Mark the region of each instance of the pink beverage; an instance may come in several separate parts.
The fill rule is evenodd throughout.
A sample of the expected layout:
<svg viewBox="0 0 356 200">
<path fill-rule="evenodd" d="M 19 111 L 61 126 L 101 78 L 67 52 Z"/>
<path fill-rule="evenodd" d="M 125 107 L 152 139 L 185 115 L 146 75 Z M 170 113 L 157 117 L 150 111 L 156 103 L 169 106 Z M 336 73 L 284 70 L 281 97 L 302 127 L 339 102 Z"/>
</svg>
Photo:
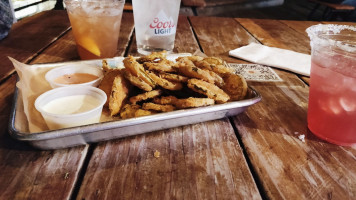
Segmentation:
<svg viewBox="0 0 356 200">
<path fill-rule="evenodd" d="M 318 137 L 329 142 L 340 145 L 349 146 L 356 144 L 356 45 L 356 28 L 352 27 L 333 25 L 317 25 L 306 29 L 311 38 L 312 54 L 312 61 L 310 81 L 309 103 L 308 110 L 308 128 Z"/>
<path fill-rule="evenodd" d="M 165 50 L 169 52 L 173 50 L 174 46 L 175 36 L 177 27 L 178 17 L 180 5 L 180 0 L 132 0 L 134 17 L 135 26 L 136 40 L 137 44 L 138 52 L 145 55 L 149 54 L 152 52 Z"/>
<path fill-rule="evenodd" d="M 76 43 L 78 52 L 82 60 L 93 59 L 108 58 L 116 56 L 120 29 L 121 20 L 125 1 L 121 0 L 66 0 L 65 2 L 73 33 Z"/>
</svg>

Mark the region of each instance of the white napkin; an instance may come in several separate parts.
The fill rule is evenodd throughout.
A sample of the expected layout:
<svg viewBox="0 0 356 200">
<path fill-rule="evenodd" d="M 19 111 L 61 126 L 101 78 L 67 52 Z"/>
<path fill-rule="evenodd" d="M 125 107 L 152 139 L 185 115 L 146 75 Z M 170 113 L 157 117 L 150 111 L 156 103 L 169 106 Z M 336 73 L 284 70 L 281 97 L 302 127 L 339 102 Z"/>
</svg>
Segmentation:
<svg viewBox="0 0 356 200">
<path fill-rule="evenodd" d="M 235 57 L 248 61 L 255 63 L 283 69 L 306 76 L 310 76 L 311 60 L 311 56 L 307 54 L 300 53 L 288 50 L 278 48 L 270 47 L 264 45 L 253 43 L 248 44 L 250 45 L 245 46 L 229 51 L 229 55 Z"/>
</svg>

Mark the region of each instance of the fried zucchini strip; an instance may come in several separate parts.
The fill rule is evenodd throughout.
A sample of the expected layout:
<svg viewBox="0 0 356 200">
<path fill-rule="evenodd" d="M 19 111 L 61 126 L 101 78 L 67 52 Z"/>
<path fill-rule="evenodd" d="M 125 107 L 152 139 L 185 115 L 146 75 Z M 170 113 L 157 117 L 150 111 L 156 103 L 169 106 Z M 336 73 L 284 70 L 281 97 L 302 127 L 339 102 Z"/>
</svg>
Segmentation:
<svg viewBox="0 0 356 200">
<path fill-rule="evenodd" d="M 123 72 L 125 78 L 131 82 L 131 84 L 132 84 L 141 89 L 147 91 L 151 91 L 153 89 L 151 85 L 147 84 L 146 82 L 137 77 L 133 75 L 128 71 L 126 70 L 128 69 L 124 69 Z"/>
<path fill-rule="evenodd" d="M 177 82 L 181 82 L 185 83 L 189 80 L 188 79 L 187 77 L 176 74 L 168 73 L 159 73 L 159 75 L 160 77 L 170 81 Z"/>
<path fill-rule="evenodd" d="M 140 94 L 136 96 L 131 97 L 129 100 L 131 104 L 135 104 L 141 101 L 142 101 L 153 98 L 160 96 L 162 94 L 162 90 L 161 90 L 157 89 L 159 90 L 154 90 L 141 94 Z"/>
<path fill-rule="evenodd" d="M 127 104 L 125 105 L 124 105 L 121 112 L 120 111 L 120 116 L 122 119 L 126 119 L 136 117 L 145 116 L 150 115 L 156 113 L 151 111 L 142 109 L 141 108 L 139 105 L 135 104 L 136 105 Z"/>
<path fill-rule="evenodd" d="M 185 76 L 193 78 L 201 79 L 206 81 L 210 83 L 214 83 L 215 81 L 214 77 L 211 76 L 209 72 L 210 71 L 203 70 L 195 66 L 193 62 L 190 60 L 186 58 L 181 58 L 177 64 L 177 68 L 179 73 L 184 75 Z"/>
<path fill-rule="evenodd" d="M 215 103 L 214 99 L 206 98 L 198 98 L 190 97 L 186 99 L 177 99 L 174 103 L 174 105 L 178 108 L 182 109 L 183 108 L 188 108 L 199 107 L 211 105 L 215 104 Z"/>
<path fill-rule="evenodd" d="M 144 103 L 142 107 L 143 109 L 148 110 L 152 110 L 162 112 L 167 112 L 175 110 L 175 107 L 172 105 L 165 105 L 157 104 L 149 102 L 148 103 Z"/>
<path fill-rule="evenodd" d="M 153 72 L 149 72 L 149 75 L 152 79 L 156 83 L 163 88 L 169 90 L 179 90 L 183 88 L 183 85 L 181 83 L 177 82 L 172 82 L 158 76 L 154 73 Z"/>
<path fill-rule="evenodd" d="M 243 76 L 236 74 L 229 74 L 224 77 L 225 86 L 224 84 L 223 90 L 230 96 L 230 97 L 232 101 L 244 99 L 247 93 L 247 83 L 244 78 Z"/>
<path fill-rule="evenodd" d="M 131 56 L 129 56 L 123 60 L 124 65 L 128 72 L 129 72 L 134 76 L 138 77 L 140 79 L 145 82 L 153 88 L 155 85 L 154 81 L 148 76 L 148 72 L 146 72 L 143 66 L 135 60 L 135 58 Z"/>
<path fill-rule="evenodd" d="M 113 82 L 112 91 L 111 89 L 111 94 L 109 97 L 109 105 L 110 115 L 113 116 L 119 113 L 123 105 L 128 97 L 129 93 L 129 85 L 128 81 L 124 78 L 122 74 L 116 76 Z"/>
<path fill-rule="evenodd" d="M 107 106 L 109 102 L 109 97 L 110 97 L 113 86 L 113 84 L 115 77 L 123 73 L 118 69 L 113 69 L 111 70 L 105 72 L 107 73 L 104 73 L 104 76 L 100 84 L 99 85 L 99 89 L 103 90 L 106 94 L 108 98 L 105 104 Z"/>
<path fill-rule="evenodd" d="M 168 105 L 174 105 L 174 102 L 178 100 L 177 99 L 175 96 L 164 96 L 166 97 L 155 98 L 154 97 L 153 102 L 157 104 Z"/>
<path fill-rule="evenodd" d="M 218 103 L 223 103 L 227 102 L 230 98 L 228 94 L 227 94 L 221 89 L 215 85 L 202 80 L 196 79 L 189 79 L 188 82 L 187 86 L 196 92 L 203 94 L 210 98 L 215 100 Z"/>
<path fill-rule="evenodd" d="M 174 67 L 173 68 L 174 64 L 172 61 L 167 60 L 163 60 L 157 63 L 147 62 L 146 61 L 143 65 L 146 69 L 151 71 L 166 72 L 174 72 L 176 71 Z"/>
<path fill-rule="evenodd" d="M 166 51 L 163 51 L 159 52 L 154 52 L 149 55 L 143 56 L 137 59 L 137 62 L 141 63 L 148 62 L 154 62 L 156 60 L 162 60 L 166 59 L 167 52 Z"/>
</svg>

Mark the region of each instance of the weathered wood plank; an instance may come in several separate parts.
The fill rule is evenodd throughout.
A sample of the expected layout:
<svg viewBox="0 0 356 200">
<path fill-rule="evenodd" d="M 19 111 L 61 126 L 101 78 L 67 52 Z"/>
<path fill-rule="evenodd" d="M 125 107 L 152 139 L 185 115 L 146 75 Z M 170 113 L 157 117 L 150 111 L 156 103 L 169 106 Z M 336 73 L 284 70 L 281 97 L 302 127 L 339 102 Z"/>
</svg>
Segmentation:
<svg viewBox="0 0 356 200">
<path fill-rule="evenodd" d="M 249 36 L 246 32 L 241 25 L 231 18 L 211 18 L 193 17 L 189 17 L 191 23 L 195 25 L 193 27 L 198 39 L 200 45 L 208 48 L 204 48 L 204 53 L 210 56 L 218 56 L 222 58 L 228 62 L 232 60 L 227 53 L 231 50 L 248 44 L 252 42 L 258 42 L 255 38 Z M 208 37 L 214 34 L 215 38 Z"/>
<path fill-rule="evenodd" d="M 16 77 L 13 76 L 0 85 L 0 169 L 1 173 L 0 180 L 0 199 L 69 199 L 72 192 L 84 159 L 87 152 L 87 146 L 55 151 L 40 151 L 36 150 L 22 142 L 16 141 L 9 136 L 7 129 L 12 101 L 13 92 L 15 87 Z"/>
<path fill-rule="evenodd" d="M 219 120 L 171 129 L 124 139 L 99 144 L 95 150 L 82 184 L 78 199 L 109 199 L 115 197 L 122 199 L 244 199 L 261 199 L 253 181 L 231 126 L 228 120 Z M 155 150 L 161 153 L 158 158 L 154 157 Z"/>
<path fill-rule="evenodd" d="M 78 195 L 77 199 L 109 199 L 113 198 L 126 199 L 261 199 L 259 193 L 251 175 L 232 127 L 228 120 L 224 119 L 182 127 L 175 128 L 118 140 L 101 143 L 95 148 Z M 180 17 L 175 50 L 179 52 L 194 52 L 198 46 L 190 29 L 188 19 Z M 135 40 L 133 41 L 128 54 L 136 54 Z M 156 150 L 161 153 L 159 157 L 153 157 Z"/>
<path fill-rule="evenodd" d="M 0 107 L 2 120 L 0 126 L 2 130 L 0 134 L 1 139 L 0 144 L 0 169 L 3 173 L 0 177 L 0 199 L 69 199 L 73 192 L 74 186 L 78 178 L 78 174 L 83 166 L 83 162 L 88 150 L 88 146 L 83 146 L 69 149 L 53 151 L 37 151 L 25 144 L 14 140 L 9 137 L 6 127 L 9 120 L 10 106 L 12 102 L 12 97 L 15 85 L 15 78 L 12 78 L 1 85 L 1 97 L 0 101 L 2 106 Z M 32 63 L 41 63 L 74 60 L 79 58 L 75 47 L 75 43 L 72 34 L 68 33 L 55 42 L 34 59 Z M 132 15 L 124 14 L 123 19 L 123 26 L 119 41 L 118 55 L 123 55 L 130 39 L 133 28 L 133 20 Z M 67 21 L 60 21 L 58 27 L 63 23 L 67 23 Z M 60 12 L 66 14 L 64 10 Z M 30 21 L 27 23 L 34 23 Z M 35 17 L 34 19 L 39 20 Z"/>
<path fill-rule="evenodd" d="M 309 41 L 307 35 L 302 35 L 294 30 L 289 28 L 284 24 L 277 20 L 254 19 L 250 19 L 238 18 L 237 21 L 248 30 L 255 30 L 251 34 L 263 44 L 268 46 L 282 48 L 291 50 L 302 53 L 310 54 Z"/>
<path fill-rule="evenodd" d="M 297 32 L 304 35 L 308 37 L 306 31 L 307 27 L 308 29 L 309 27 L 320 23 L 321 22 L 311 21 L 301 21 L 285 20 L 280 20 L 280 22 L 286 25 Z"/>
<path fill-rule="evenodd" d="M 0 171 L 2 172 L 0 178 L 0 199 L 69 199 L 72 193 L 85 157 L 88 147 L 84 146 L 75 148 L 55 151 L 40 151 L 36 150 L 24 143 L 11 139 L 8 133 L 7 129 L 12 101 L 12 98 L 15 86 L 16 78 L 13 76 L 0 85 L 1 96 L 0 99 L 1 110 L 0 135 Z M 13 56 L 23 61 L 30 59 L 50 42 L 57 39 L 67 28 L 69 23 L 65 12 L 52 11 L 39 14 L 24 20 L 24 25 L 19 25 L 14 29 L 20 33 L 13 33 L 18 42 L 25 42 L 23 49 L 19 49 L 15 51 Z M 32 36 L 28 39 L 22 35 L 26 33 Z M 46 33 L 45 35 L 36 34 L 38 30 Z M 13 46 L 20 48 L 22 44 L 17 43 Z M 56 25 L 54 26 L 51 20 L 56 20 Z M 46 62 L 50 62 L 54 60 L 47 59 Z M 34 47 L 38 41 L 38 48 Z M 0 46 L 4 50 L 7 46 Z M 26 40 L 32 40 L 33 44 Z M 33 49 L 28 50 L 26 46 Z M 6 45 L 8 40 L 4 40 Z M 54 54 L 55 52 L 47 51 Z M 47 28 L 51 30 L 44 30 Z M 47 25 L 52 24 L 52 26 Z"/>
<path fill-rule="evenodd" d="M 42 50 L 48 46 L 51 42 L 55 41 L 58 37 L 69 29 L 70 25 L 66 12 L 60 11 L 46 11 L 41 13 L 25 19 L 20 21 L 13 25 L 7 38 L 6 38 L 0 42 L 0 81 L 7 77 L 9 75 L 15 71 L 12 65 L 7 56 L 10 56 L 22 62 L 27 62 Z"/>
<path fill-rule="evenodd" d="M 236 20 L 249 30 L 250 29 L 255 30 L 251 34 L 259 40 L 265 45 L 278 48 L 287 49 L 306 54 L 310 54 L 310 49 L 309 38 L 306 33 L 305 29 L 312 25 L 317 24 L 317 22 L 301 21 L 291 21 L 287 20 L 279 21 L 278 20 L 248 19 L 239 18 Z M 301 75 L 299 76 L 304 82 L 309 83 L 309 78 Z"/>
<path fill-rule="evenodd" d="M 237 127 L 247 153 L 255 171 L 269 199 L 352 199 L 356 197 L 356 158 L 355 160 L 356 150 L 351 148 L 341 147 L 324 142 L 316 138 L 307 128 L 308 87 L 300 81 L 291 82 L 295 76 L 290 74 L 290 79 L 285 79 L 281 84 L 273 86 L 273 84 L 266 85 L 250 83 L 262 94 L 263 100 L 243 114 L 234 118 Z M 281 48 L 289 49 L 306 53 L 310 52 L 309 39 L 305 35 L 297 31 L 291 31 L 274 21 L 237 19 L 247 30 L 264 44 Z M 306 138 L 304 143 L 299 138 L 303 134 Z"/>
<path fill-rule="evenodd" d="M 175 45 L 174 52 L 181 53 L 193 53 L 197 51 L 200 51 L 199 44 L 198 44 L 196 39 L 192 33 L 192 29 L 186 16 L 179 16 L 179 18 L 176 35 Z"/>
</svg>

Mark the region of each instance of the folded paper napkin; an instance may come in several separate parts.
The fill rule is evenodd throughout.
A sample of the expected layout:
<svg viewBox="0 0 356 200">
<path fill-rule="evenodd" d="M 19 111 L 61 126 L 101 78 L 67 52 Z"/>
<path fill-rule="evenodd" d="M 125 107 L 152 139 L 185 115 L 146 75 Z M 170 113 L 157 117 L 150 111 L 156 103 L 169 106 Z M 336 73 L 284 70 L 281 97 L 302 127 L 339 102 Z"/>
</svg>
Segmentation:
<svg viewBox="0 0 356 200">
<path fill-rule="evenodd" d="M 248 61 L 255 63 L 283 69 L 306 76 L 310 76 L 311 60 L 311 56 L 307 54 L 304 54 L 288 50 L 276 48 L 254 43 L 250 43 L 249 45 L 245 46 L 229 51 L 229 55 L 235 57 Z"/>
</svg>

